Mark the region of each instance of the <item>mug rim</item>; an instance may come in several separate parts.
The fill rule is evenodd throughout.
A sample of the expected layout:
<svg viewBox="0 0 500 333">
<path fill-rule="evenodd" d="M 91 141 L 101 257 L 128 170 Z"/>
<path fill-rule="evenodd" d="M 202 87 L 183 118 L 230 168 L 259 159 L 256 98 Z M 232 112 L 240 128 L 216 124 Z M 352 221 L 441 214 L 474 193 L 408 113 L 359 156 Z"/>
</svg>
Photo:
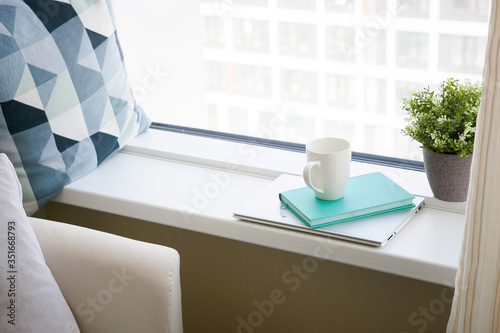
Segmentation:
<svg viewBox="0 0 500 333">
<path fill-rule="evenodd" d="M 345 152 L 349 150 L 350 150 L 351 146 L 350 142 L 347 140 L 343 138 L 337 137 L 323 137 L 321 138 L 317 138 L 312 140 L 306 144 L 306 152 L 308 151 L 313 153 L 315 154 L 324 155 L 337 154 Z M 320 151 L 316 148 L 317 149 L 313 148 L 314 145 L 321 141 L 331 141 L 333 140 L 338 142 L 342 142 L 344 144 L 344 148 L 340 150 L 333 152 L 328 152 Z"/>
</svg>

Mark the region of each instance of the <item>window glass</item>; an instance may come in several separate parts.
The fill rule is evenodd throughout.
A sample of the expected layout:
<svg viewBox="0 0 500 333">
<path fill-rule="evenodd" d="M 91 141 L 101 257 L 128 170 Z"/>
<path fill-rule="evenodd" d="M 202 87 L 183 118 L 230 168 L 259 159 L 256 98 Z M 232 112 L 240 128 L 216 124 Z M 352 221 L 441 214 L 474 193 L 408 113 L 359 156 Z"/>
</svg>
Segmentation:
<svg viewBox="0 0 500 333">
<path fill-rule="evenodd" d="M 234 31 L 233 35 L 233 39 L 235 50 L 243 52 L 249 52 L 269 54 L 270 50 L 269 43 L 269 31 L 268 22 L 259 20 L 239 19 L 234 19 L 233 22 Z"/>
<path fill-rule="evenodd" d="M 433 88 L 449 77 L 481 81 L 485 55 L 489 10 L 489 0 L 209 0 L 121 0 L 114 2 L 119 37 L 124 51 L 126 65 L 136 98 L 153 120 L 157 122 L 300 143 L 322 136 L 339 136 L 350 140 L 355 151 L 408 159 L 421 160 L 419 145 L 401 134 L 405 116 L 401 99 L 412 91 L 429 86 Z"/>
</svg>

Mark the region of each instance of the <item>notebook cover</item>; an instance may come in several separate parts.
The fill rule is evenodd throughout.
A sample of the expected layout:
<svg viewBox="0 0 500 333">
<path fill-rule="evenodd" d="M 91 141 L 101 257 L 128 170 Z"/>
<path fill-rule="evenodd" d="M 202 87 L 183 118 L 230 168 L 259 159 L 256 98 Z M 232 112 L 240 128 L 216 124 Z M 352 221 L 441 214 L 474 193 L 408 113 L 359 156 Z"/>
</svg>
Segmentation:
<svg viewBox="0 0 500 333">
<path fill-rule="evenodd" d="M 291 211 L 310 227 L 315 228 L 335 223 L 345 222 L 354 219 L 411 207 L 414 207 L 413 200 L 414 196 L 408 192 L 381 173 L 372 173 L 350 178 L 348 186 L 343 198 L 333 201 L 326 201 L 317 199 L 312 190 L 307 187 L 300 188 L 280 193 L 279 197 L 281 201 L 289 207 Z"/>
</svg>

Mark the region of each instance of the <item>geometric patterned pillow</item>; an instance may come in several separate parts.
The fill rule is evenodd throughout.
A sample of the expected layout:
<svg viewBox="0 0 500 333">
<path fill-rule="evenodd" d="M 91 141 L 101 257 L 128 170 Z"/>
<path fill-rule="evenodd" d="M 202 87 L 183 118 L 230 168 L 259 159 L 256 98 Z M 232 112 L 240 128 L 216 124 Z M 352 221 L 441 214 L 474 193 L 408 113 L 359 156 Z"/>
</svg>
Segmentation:
<svg viewBox="0 0 500 333">
<path fill-rule="evenodd" d="M 42 0 L 0 0 L 0 153 L 5 153 L 14 165 L 23 189 L 24 207 L 28 214 L 32 214 L 66 185 L 90 172 L 137 134 L 146 131 L 150 124 L 148 117 L 135 102 L 123 63 L 123 56 L 117 36 L 110 0 L 62 0 L 58 1 Z"/>
</svg>

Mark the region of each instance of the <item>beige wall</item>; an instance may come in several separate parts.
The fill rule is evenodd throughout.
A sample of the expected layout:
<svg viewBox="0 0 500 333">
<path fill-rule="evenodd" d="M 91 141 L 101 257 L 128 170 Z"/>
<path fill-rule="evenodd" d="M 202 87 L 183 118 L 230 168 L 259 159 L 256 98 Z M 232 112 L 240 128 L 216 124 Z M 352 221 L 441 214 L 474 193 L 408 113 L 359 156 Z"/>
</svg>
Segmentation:
<svg viewBox="0 0 500 333">
<path fill-rule="evenodd" d="M 453 289 L 442 286 L 342 264 L 317 260 L 309 257 L 166 226 L 49 202 L 45 211 L 47 218 L 101 230 L 132 238 L 169 246 L 178 250 L 181 257 L 181 280 L 183 296 L 183 312 L 185 332 L 408 332 L 444 332 L 449 314 Z"/>
</svg>

